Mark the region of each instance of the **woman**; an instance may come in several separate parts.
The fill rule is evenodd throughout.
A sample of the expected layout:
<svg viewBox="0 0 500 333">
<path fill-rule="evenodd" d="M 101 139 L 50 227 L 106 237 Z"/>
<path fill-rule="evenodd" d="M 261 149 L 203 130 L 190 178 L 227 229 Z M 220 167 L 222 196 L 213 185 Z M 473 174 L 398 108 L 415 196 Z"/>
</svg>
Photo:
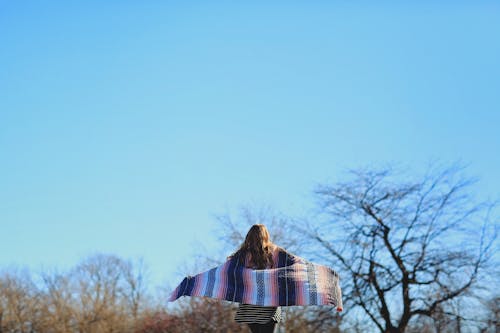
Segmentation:
<svg viewBox="0 0 500 333">
<path fill-rule="evenodd" d="M 238 322 L 248 324 L 253 333 L 258 332 L 273 332 L 277 322 L 281 320 L 281 306 L 336 306 L 338 311 L 342 311 L 342 295 L 340 287 L 340 278 L 337 272 L 326 266 L 315 264 L 292 254 L 272 243 L 269 238 L 269 233 L 264 225 L 256 224 L 251 227 L 241 247 L 222 264 L 195 275 L 185 277 L 167 299 L 172 302 L 183 296 L 204 297 L 227 301 L 241 303 L 234 319 Z"/>
<path fill-rule="evenodd" d="M 271 242 L 267 228 L 262 224 L 255 224 L 250 229 L 247 234 L 244 242 L 241 246 L 230 258 L 238 257 L 241 264 L 248 268 L 255 269 L 264 269 L 273 268 L 273 255 L 278 247 Z M 253 333 L 273 333 L 276 323 L 280 322 L 281 318 L 281 307 L 262 306 L 246 304 L 240 304 L 235 316 L 235 321 L 241 323 L 247 323 Z"/>
</svg>

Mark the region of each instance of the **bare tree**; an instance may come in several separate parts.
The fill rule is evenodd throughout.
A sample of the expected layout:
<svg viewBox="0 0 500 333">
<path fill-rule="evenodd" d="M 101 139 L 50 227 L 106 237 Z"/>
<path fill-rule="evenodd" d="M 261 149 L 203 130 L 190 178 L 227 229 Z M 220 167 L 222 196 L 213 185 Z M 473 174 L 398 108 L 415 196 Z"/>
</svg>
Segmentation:
<svg viewBox="0 0 500 333">
<path fill-rule="evenodd" d="M 344 297 L 345 315 L 351 322 L 360 323 L 369 318 L 370 324 L 381 332 L 404 332 L 414 319 L 425 317 L 443 321 L 439 316 L 464 322 L 469 319 L 452 307 L 453 300 L 470 298 L 481 274 L 485 271 L 492 253 L 492 245 L 496 237 L 498 225 L 491 222 L 495 205 L 486 202 L 476 203 L 468 189 L 475 182 L 462 176 L 463 168 L 454 166 L 447 168 L 430 168 L 421 179 L 414 179 L 391 168 L 380 170 L 350 170 L 351 180 L 329 185 L 318 186 L 315 192 L 319 204 L 320 212 L 313 222 L 296 223 L 296 227 L 311 256 L 331 264 L 340 272 Z"/>
<path fill-rule="evenodd" d="M 88 257 L 68 272 L 42 272 L 38 278 L 25 270 L 10 269 L 0 273 L 0 333 L 9 332 L 33 333 L 38 332 L 58 333 L 75 332 L 81 333 L 90 332 L 94 333 L 133 332 L 142 312 L 150 309 L 150 299 L 146 291 L 146 268 L 141 259 L 136 263 L 130 260 L 125 260 L 113 255 L 98 254 Z"/>
<path fill-rule="evenodd" d="M 0 332 L 35 332 L 44 330 L 46 327 L 46 322 L 43 316 L 43 304 L 40 291 L 35 284 L 32 279 L 31 273 L 26 270 L 20 271 L 16 269 L 9 272 L 4 272 L 0 277 Z"/>
<path fill-rule="evenodd" d="M 41 273 L 42 289 L 43 317 L 50 327 L 50 332 L 58 333 L 67 332 L 132 332 L 141 312 L 147 309 L 149 300 L 147 296 L 145 287 L 146 269 L 141 259 L 136 264 L 129 260 L 125 260 L 113 255 L 98 254 L 86 258 L 73 269 L 66 273 L 48 272 Z"/>
<path fill-rule="evenodd" d="M 97 254 L 88 258 L 79 264 L 72 272 L 70 277 L 73 289 L 77 295 L 74 299 L 76 309 L 76 320 L 79 332 L 124 332 L 130 330 L 138 316 L 139 310 L 145 300 L 144 296 L 145 290 L 144 280 L 145 276 L 145 266 L 141 260 L 136 266 L 131 262 L 112 255 Z"/>
<path fill-rule="evenodd" d="M 73 327 L 78 310 L 74 305 L 73 299 L 74 295 L 71 286 L 69 276 L 55 272 L 50 273 L 44 271 L 41 275 L 45 292 L 43 296 L 43 300 L 45 307 L 44 316 L 51 328 L 51 332 L 58 333 L 73 331 Z"/>
<path fill-rule="evenodd" d="M 122 278 L 123 280 L 120 288 L 120 292 L 125 302 L 125 307 L 128 311 L 132 319 L 136 320 L 142 308 L 147 305 L 146 286 L 149 270 L 141 257 L 135 264 L 130 260 L 124 261 L 123 266 Z"/>
</svg>

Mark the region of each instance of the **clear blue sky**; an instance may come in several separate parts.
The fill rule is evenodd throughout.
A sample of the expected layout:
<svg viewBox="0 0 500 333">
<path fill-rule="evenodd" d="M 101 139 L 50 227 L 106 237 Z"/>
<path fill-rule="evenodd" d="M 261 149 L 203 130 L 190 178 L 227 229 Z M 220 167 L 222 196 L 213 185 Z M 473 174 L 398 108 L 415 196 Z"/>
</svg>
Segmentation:
<svg viewBox="0 0 500 333">
<path fill-rule="evenodd" d="M 258 2 L 239 4 L 228 2 L 118 1 L 0 1 L 0 267 L 13 265 L 69 267 L 90 253 L 105 252 L 128 258 L 143 256 L 157 280 L 172 277 L 180 264 L 196 253 L 196 242 L 215 243 L 213 214 L 223 213 L 247 202 L 266 203 L 286 212 L 298 213 L 312 202 L 311 191 L 316 183 L 338 178 L 342 169 L 396 162 L 421 168 L 431 159 L 469 162 L 468 174 L 479 177 L 477 189 L 482 198 L 497 197 L 500 186 L 500 24 L 498 3 L 432 2 L 397 3 L 299 2 Z"/>
</svg>

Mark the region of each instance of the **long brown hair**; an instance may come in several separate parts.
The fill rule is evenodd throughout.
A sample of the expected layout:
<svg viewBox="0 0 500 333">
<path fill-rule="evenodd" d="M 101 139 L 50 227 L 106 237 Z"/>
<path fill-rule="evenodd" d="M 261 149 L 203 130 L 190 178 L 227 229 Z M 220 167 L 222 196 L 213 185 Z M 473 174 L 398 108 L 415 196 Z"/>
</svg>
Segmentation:
<svg viewBox="0 0 500 333">
<path fill-rule="evenodd" d="M 272 252 L 275 246 L 270 240 L 269 232 L 264 224 L 255 224 L 249 230 L 243 243 L 240 247 L 231 257 L 239 257 L 240 262 L 244 263 L 248 266 L 259 269 L 264 269 L 273 266 Z"/>
</svg>

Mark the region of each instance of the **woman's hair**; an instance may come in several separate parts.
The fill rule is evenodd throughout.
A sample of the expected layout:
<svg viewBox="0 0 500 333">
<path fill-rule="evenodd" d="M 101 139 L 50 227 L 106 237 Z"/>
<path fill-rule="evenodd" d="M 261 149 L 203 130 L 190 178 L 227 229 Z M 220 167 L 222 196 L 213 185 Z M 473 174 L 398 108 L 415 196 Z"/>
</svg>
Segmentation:
<svg viewBox="0 0 500 333">
<path fill-rule="evenodd" d="M 240 247 L 231 257 L 239 257 L 240 262 L 247 263 L 247 265 L 259 269 L 263 269 L 273 266 L 272 251 L 274 246 L 270 239 L 269 233 L 264 224 L 255 224 L 249 230 L 243 243 Z"/>
</svg>

